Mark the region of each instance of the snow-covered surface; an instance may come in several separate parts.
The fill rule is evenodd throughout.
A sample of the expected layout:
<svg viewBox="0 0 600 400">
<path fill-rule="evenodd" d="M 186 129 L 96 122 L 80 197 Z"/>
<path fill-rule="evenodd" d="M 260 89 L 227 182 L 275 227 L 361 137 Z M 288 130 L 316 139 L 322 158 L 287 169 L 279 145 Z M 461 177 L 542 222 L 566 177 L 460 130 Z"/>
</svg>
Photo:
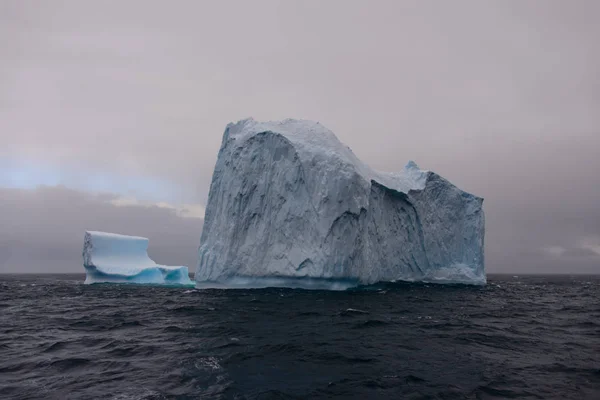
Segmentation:
<svg viewBox="0 0 600 400">
<path fill-rule="evenodd" d="M 198 287 L 248 287 L 285 286 L 334 289 L 383 281 L 401 280 L 485 284 L 483 244 L 484 226 L 482 199 L 462 191 L 435 173 L 422 170 L 412 161 L 400 172 L 384 173 L 373 170 L 361 161 L 329 130 L 317 122 L 290 119 L 276 122 L 259 122 L 249 119 L 227 126 L 213 175 L 200 246 L 196 279 Z"/>
<path fill-rule="evenodd" d="M 333 132 L 317 122 L 304 120 L 288 119 L 281 121 L 260 122 L 250 118 L 227 126 L 223 143 L 227 140 L 234 139 L 237 147 L 258 133 L 269 132 L 278 134 L 289 140 L 302 161 L 315 163 L 320 167 L 324 167 L 333 170 L 337 166 L 343 169 L 339 172 L 358 173 L 368 180 L 374 179 L 398 191 L 406 192 L 411 189 L 424 189 L 427 171 L 420 170 L 415 162 L 409 161 L 404 170 L 399 173 L 378 172 L 373 170 L 359 160 L 349 147 L 340 142 Z"/>
<path fill-rule="evenodd" d="M 154 284 L 183 285 L 193 285 L 188 273 L 188 268 L 184 266 L 168 266 L 158 265 L 147 256 L 148 238 L 122 235 L 104 232 L 88 231 L 84 235 L 83 261 L 86 272 L 85 284 L 98 283 L 131 283 Z"/>
</svg>

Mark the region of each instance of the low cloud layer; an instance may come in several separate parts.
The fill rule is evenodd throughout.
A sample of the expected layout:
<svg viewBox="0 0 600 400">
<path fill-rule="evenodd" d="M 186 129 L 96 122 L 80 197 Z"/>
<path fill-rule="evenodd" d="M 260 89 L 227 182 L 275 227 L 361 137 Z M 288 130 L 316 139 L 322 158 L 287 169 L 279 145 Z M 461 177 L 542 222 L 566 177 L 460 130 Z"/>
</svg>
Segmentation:
<svg viewBox="0 0 600 400">
<path fill-rule="evenodd" d="M 111 203 L 117 198 L 110 194 L 94 195 L 65 188 L 66 187 L 41 187 L 34 190 L 0 189 L 0 268 L 0 272 L 83 272 L 82 257 L 83 238 L 85 230 L 95 230 L 148 237 L 150 239 L 149 250 L 150 257 L 160 264 L 189 266 L 191 271 L 195 269 L 197 250 L 203 223 L 202 219 L 179 216 L 177 211 L 171 208 L 143 205 L 115 205 Z"/>
<path fill-rule="evenodd" d="M 486 265 L 488 272 L 513 273 L 581 273 L 596 274 L 600 273 L 600 211 L 591 204 L 583 208 L 557 207 L 542 203 L 537 207 L 519 208 L 519 203 L 512 202 L 498 207 L 487 207 L 486 212 Z"/>
<path fill-rule="evenodd" d="M 83 272 L 81 254 L 84 230 L 96 230 L 149 237 L 150 241 L 149 255 L 158 263 L 189 266 L 191 271 L 195 270 L 197 253 L 203 220 L 182 216 L 181 211 L 170 207 L 136 203 L 115 205 L 119 198 L 111 194 L 89 194 L 59 186 L 55 187 L 40 187 L 35 190 L 0 189 L 0 272 Z M 488 273 L 600 273 L 600 213 L 593 214 L 590 210 L 562 210 L 546 211 L 541 207 L 531 212 L 520 212 L 514 204 L 511 213 L 504 213 L 500 207 L 487 210 L 486 265 Z"/>
</svg>

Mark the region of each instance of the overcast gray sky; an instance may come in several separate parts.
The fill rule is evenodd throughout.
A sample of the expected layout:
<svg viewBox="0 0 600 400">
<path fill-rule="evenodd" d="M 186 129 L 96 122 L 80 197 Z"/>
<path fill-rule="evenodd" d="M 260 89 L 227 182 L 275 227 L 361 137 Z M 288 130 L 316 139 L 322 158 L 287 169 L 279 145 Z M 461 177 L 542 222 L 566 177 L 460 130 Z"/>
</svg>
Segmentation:
<svg viewBox="0 0 600 400">
<path fill-rule="evenodd" d="M 0 272 L 80 272 L 84 229 L 150 236 L 150 253 L 158 262 L 189 265 L 193 271 L 210 180 L 225 124 L 248 116 L 267 121 L 289 117 L 317 120 L 335 132 L 363 161 L 380 170 L 400 170 L 409 159 L 446 177 L 461 188 L 485 198 L 487 222 L 486 251 L 488 272 L 600 272 L 600 2 L 593 0 L 404 1 L 400 0 L 162 1 L 49 1 L 1 0 L 0 7 Z"/>
</svg>

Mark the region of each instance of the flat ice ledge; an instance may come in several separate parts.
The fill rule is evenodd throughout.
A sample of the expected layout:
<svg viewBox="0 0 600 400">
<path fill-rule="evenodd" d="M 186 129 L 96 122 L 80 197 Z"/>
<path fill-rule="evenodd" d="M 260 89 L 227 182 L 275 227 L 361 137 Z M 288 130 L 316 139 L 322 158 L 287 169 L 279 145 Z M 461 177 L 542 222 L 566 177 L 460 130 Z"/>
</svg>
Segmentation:
<svg viewBox="0 0 600 400">
<path fill-rule="evenodd" d="M 178 285 L 193 286 L 194 284 L 189 277 L 188 268 L 184 266 L 169 266 L 159 265 L 149 258 L 147 251 L 149 239 L 143 237 L 122 235 L 112 233 L 92 231 L 87 231 L 84 237 L 83 262 L 86 273 L 85 284 L 102 283 L 126 283 L 149 284 Z"/>
</svg>

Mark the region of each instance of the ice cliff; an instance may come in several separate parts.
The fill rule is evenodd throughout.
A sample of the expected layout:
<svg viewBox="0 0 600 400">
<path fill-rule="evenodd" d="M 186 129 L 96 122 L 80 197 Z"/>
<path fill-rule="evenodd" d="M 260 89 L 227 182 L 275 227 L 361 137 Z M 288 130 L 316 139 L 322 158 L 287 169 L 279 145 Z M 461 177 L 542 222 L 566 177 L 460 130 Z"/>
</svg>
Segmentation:
<svg viewBox="0 0 600 400">
<path fill-rule="evenodd" d="M 87 231 L 84 236 L 83 261 L 86 272 L 85 284 L 98 283 L 134 283 L 180 285 L 193 285 L 188 273 L 188 268 L 184 266 L 168 266 L 158 265 L 148 257 L 147 250 L 149 242 L 147 238 L 101 232 Z"/>
<path fill-rule="evenodd" d="M 415 162 L 409 162 L 401 172 L 384 173 L 375 171 L 363 163 L 329 130 L 317 122 L 289 119 L 277 122 L 263 122 L 247 119 L 226 127 L 213 175 L 200 245 L 196 281 L 198 287 L 252 287 L 281 286 L 311 288 L 342 289 L 356 285 L 398 280 L 484 284 L 486 280 L 484 268 L 484 226 L 483 199 L 462 191 L 437 174 L 419 169 Z"/>
</svg>

